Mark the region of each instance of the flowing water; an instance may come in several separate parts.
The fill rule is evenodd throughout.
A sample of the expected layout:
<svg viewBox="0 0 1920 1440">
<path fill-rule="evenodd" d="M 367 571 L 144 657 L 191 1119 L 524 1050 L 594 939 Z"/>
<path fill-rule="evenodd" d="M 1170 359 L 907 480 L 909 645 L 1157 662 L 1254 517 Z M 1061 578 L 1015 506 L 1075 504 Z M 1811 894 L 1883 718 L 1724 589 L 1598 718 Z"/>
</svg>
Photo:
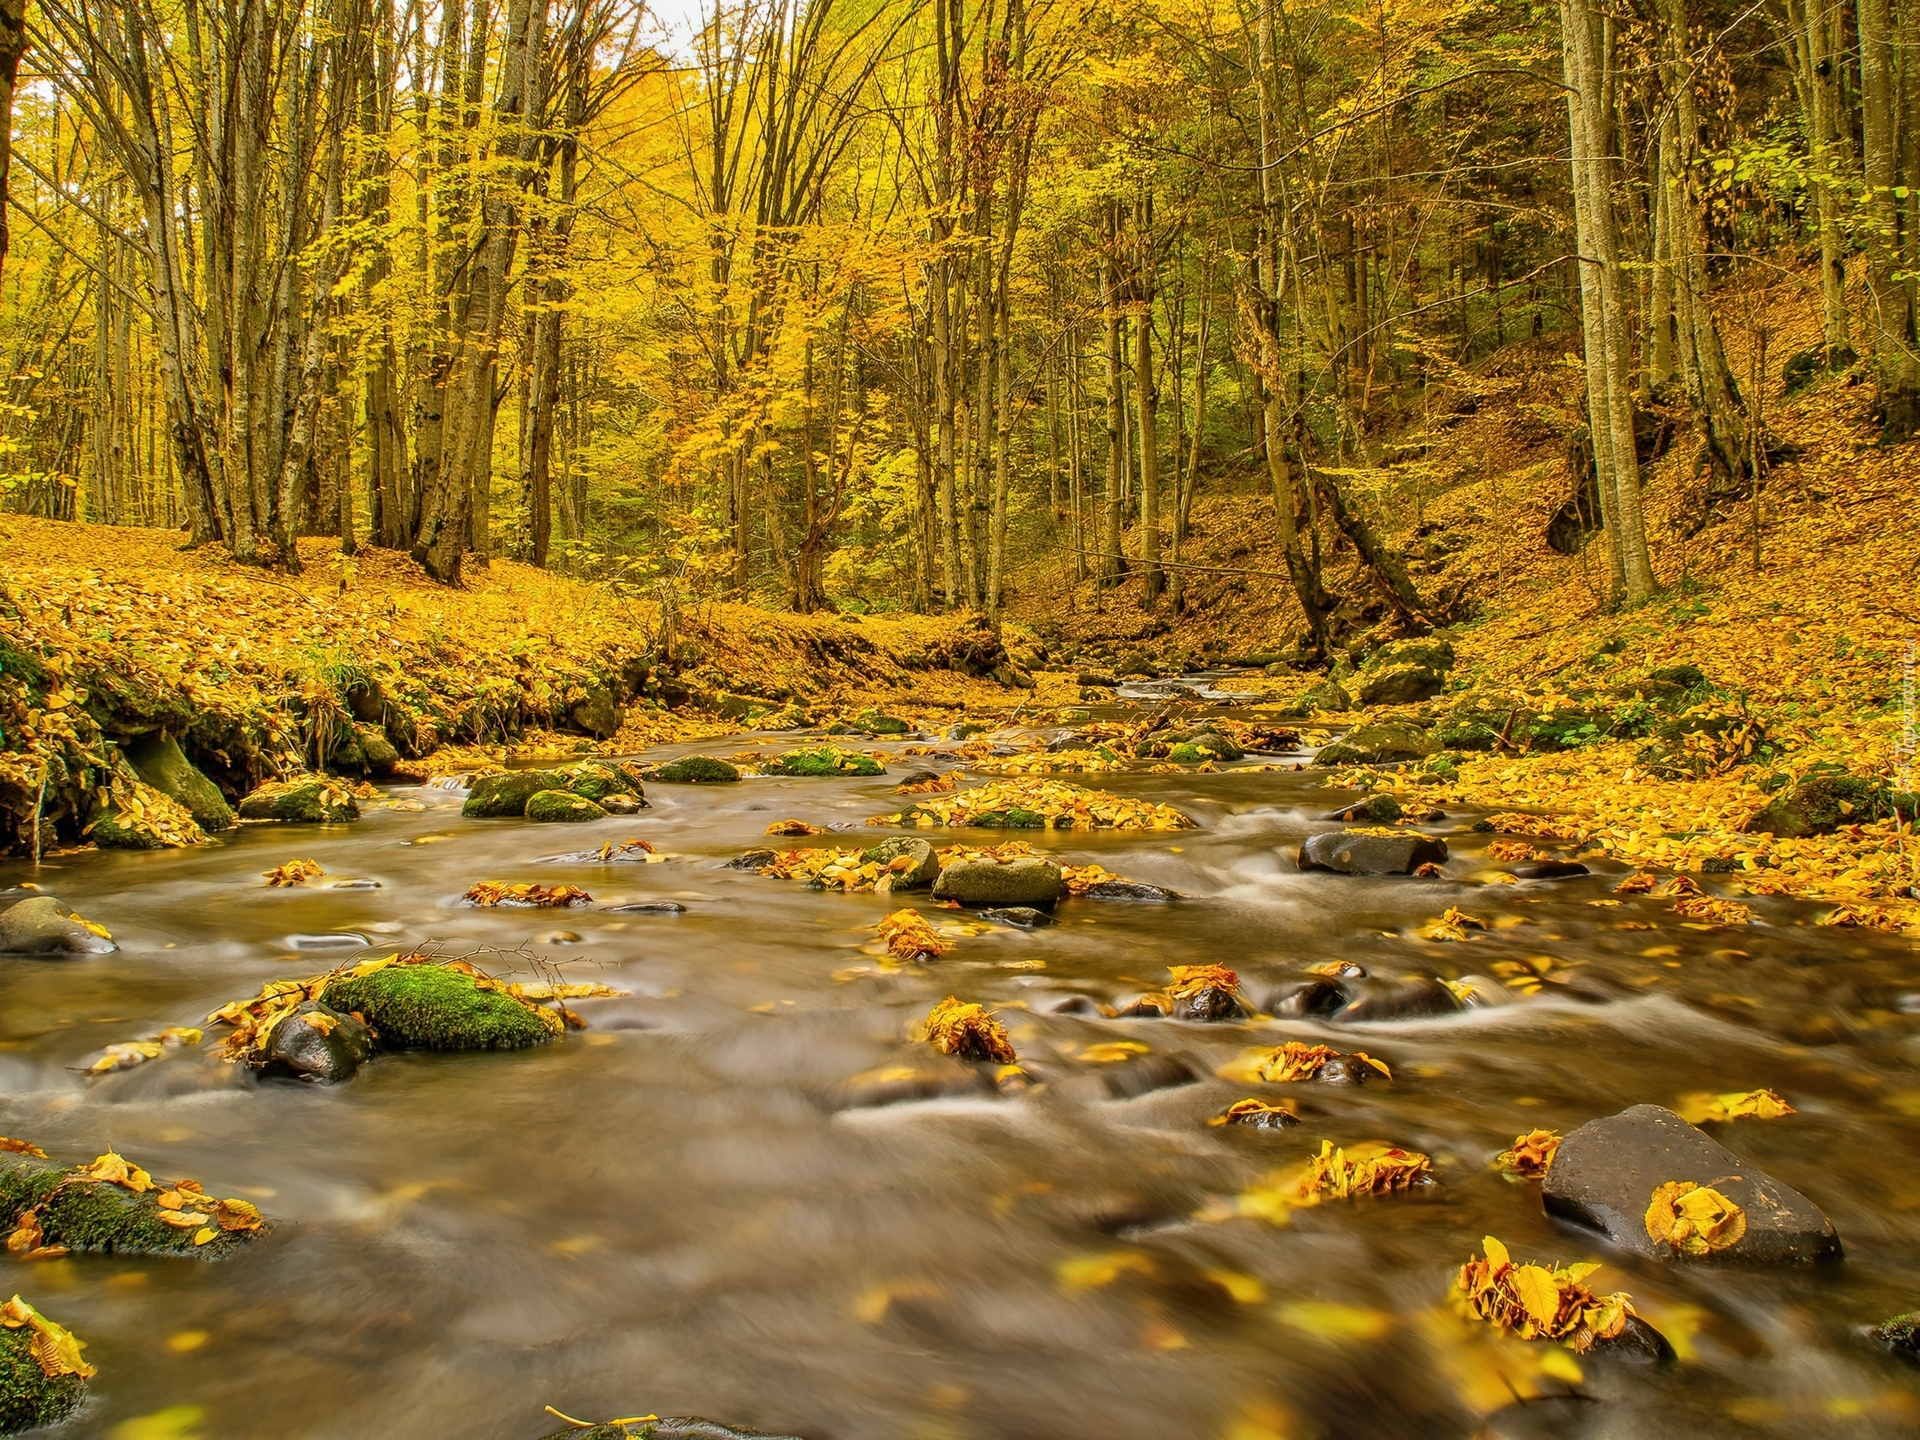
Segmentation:
<svg viewBox="0 0 1920 1440">
<path fill-rule="evenodd" d="M 0 886 L 33 880 L 115 933 L 118 955 L 64 961 L 0 958 L 0 1128 L 74 1164 L 113 1146 L 153 1171 L 256 1200 L 277 1231 L 222 1264 L 87 1256 L 18 1266 L 11 1285 L 82 1335 L 99 1370 L 74 1436 L 534 1438 L 560 1427 L 541 1407 L 588 1419 L 691 1412 L 810 1440 L 1267 1440 L 1271 1437 L 1894 1435 L 1920 1430 L 1917 1377 L 1864 1336 L 1864 1326 L 1920 1303 L 1920 973 L 1899 937 L 1815 927 L 1813 906 L 1761 898 L 1753 928 L 1689 930 L 1655 899 L 1609 901 L 1618 872 L 1568 882 L 1472 886 L 1488 841 L 1463 813 L 1428 828 L 1454 847 L 1446 882 L 1299 874 L 1292 851 L 1340 797 L 1311 773 L 1095 776 L 1104 787 L 1182 806 L 1201 826 L 1181 833 L 1023 835 L 1047 850 L 1183 893 L 1174 905 L 1067 900 L 1053 928 L 972 934 L 940 962 L 888 971 L 864 948 L 898 897 L 841 895 L 717 867 L 786 816 L 851 827 L 898 804 L 888 778 L 652 787 L 646 813 L 573 827 L 461 819 L 458 791 L 394 786 L 424 812 L 372 809 L 352 827 L 249 827 L 192 852 L 95 854 L 0 869 Z M 575 1004 L 591 1027 L 528 1053 L 384 1055 L 339 1088 L 251 1081 L 204 1046 L 95 1080 L 72 1069 L 102 1044 L 189 1023 L 271 978 L 317 974 L 355 952 L 295 948 L 290 936 L 493 947 L 494 968 L 535 979 L 535 956 L 631 994 Z M 1797 1268 L 1667 1267 L 1629 1257 L 1543 1216 L 1536 1188 L 1491 1174 L 1489 1157 L 1534 1126 L 1564 1130 L 1635 1103 L 1762 1086 L 1784 1093 L 1798 1114 L 1716 1128 L 1724 1143 L 1824 1206 L 1844 1239 L 1845 1261 Z M 1518 1381 L 1444 1309 L 1450 1273 L 1491 1232 L 1523 1257 L 1608 1260 L 1593 1288 L 1626 1290 L 1684 1354 L 1666 1371 L 1586 1361 L 1582 1383 Z M 1440 1020 L 1356 1027 L 1289 1021 L 1213 1025 L 1047 1013 L 1071 992 L 1107 1003 L 1165 982 L 1168 964 L 1221 962 L 1257 978 L 1338 958 L 1381 974 L 1545 971 L 1536 995 Z M 949 992 L 996 1007 L 1040 1085 L 1021 1094 L 835 1110 L 848 1077 L 906 1060 L 911 1022 Z M 1322 1205 L 1284 1225 L 1195 1215 L 1307 1154 L 1320 1140 L 1385 1140 L 1433 1155 L 1439 1182 L 1422 1193 Z M 1394 1084 L 1265 1087 L 1298 1098 L 1304 1123 L 1281 1133 L 1205 1124 L 1248 1088 L 1210 1077 L 1243 1047 L 1289 1037 L 1366 1050 L 1392 1064 Z M 1200 1082 L 1113 1100 L 1087 1047 L 1117 1040 L 1187 1056 Z M 595 896 L 585 911 L 477 910 L 456 898 L 477 879 L 574 881 Z M 672 854 L 656 865 L 553 865 L 540 857 L 635 835 Z M 259 872 L 298 854 L 379 889 L 266 889 Z M 1450 903 L 1490 921 L 1485 938 L 1448 946 L 1412 934 Z M 607 915 L 607 905 L 678 900 L 684 914 Z"/>
</svg>

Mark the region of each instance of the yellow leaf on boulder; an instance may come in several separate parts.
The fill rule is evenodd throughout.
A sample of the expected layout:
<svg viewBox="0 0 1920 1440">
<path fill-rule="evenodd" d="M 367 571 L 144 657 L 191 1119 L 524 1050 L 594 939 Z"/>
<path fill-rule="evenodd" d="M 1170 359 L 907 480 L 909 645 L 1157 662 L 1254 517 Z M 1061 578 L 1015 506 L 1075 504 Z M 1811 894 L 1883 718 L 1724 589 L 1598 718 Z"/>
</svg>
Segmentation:
<svg viewBox="0 0 1920 1440">
<path fill-rule="evenodd" d="M 1738 1243 L 1747 1231 L 1747 1221 L 1743 1209 L 1717 1190 L 1687 1180 L 1664 1183 L 1654 1190 L 1645 1217 L 1645 1227 L 1651 1239 L 1669 1245 L 1677 1252 L 1698 1256 L 1725 1250 Z"/>
</svg>

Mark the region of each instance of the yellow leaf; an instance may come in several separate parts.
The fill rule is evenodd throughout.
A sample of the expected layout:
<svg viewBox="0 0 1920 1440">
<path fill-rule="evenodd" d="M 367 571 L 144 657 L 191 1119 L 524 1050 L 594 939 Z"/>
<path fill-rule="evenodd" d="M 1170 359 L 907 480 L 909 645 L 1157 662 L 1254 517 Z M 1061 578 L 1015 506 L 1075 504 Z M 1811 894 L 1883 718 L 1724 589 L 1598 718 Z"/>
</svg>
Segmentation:
<svg viewBox="0 0 1920 1440">
<path fill-rule="evenodd" d="M 1552 1327 L 1560 1306 L 1560 1291 L 1549 1271 L 1535 1263 L 1514 1268 L 1510 1278 L 1513 1290 L 1528 1313 L 1544 1331 Z"/>
</svg>

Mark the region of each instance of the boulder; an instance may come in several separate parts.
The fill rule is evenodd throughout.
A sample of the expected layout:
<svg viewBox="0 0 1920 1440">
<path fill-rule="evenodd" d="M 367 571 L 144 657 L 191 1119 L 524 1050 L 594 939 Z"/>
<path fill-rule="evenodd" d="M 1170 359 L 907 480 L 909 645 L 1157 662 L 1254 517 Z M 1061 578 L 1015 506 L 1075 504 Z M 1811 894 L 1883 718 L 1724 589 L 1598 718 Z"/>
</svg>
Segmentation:
<svg viewBox="0 0 1920 1440">
<path fill-rule="evenodd" d="M 668 783 L 724 783 L 737 782 L 741 777 L 738 768 L 725 760 L 704 756 L 686 756 L 658 767 L 654 772 L 654 779 Z"/>
<path fill-rule="evenodd" d="M 524 812 L 526 820 L 541 823 L 576 823 L 606 818 L 609 812 L 593 801 L 565 790 L 549 789 L 536 792 L 527 799 Z"/>
<path fill-rule="evenodd" d="M 1378 672 L 1404 665 L 1412 665 L 1440 672 L 1452 670 L 1456 658 L 1454 648 L 1447 639 L 1435 637 L 1388 641 L 1369 654 L 1362 668 L 1362 672 Z"/>
<path fill-rule="evenodd" d="M 960 860 L 943 868 L 934 884 L 933 897 L 937 900 L 953 900 L 963 905 L 986 907 L 1023 906 L 1050 906 L 1063 894 L 1064 882 L 1059 865 L 1032 857 L 1005 862 L 982 859 Z"/>
<path fill-rule="evenodd" d="M 902 736 L 910 732 L 911 726 L 903 719 L 875 711 L 868 711 L 856 717 L 854 723 L 861 730 L 874 735 Z"/>
<path fill-rule="evenodd" d="M 240 819 L 277 821 L 289 823 L 339 823 L 359 818 L 359 806 L 351 794 L 340 782 L 317 776 L 307 776 L 288 781 L 267 782 L 242 799 L 238 813 Z"/>
<path fill-rule="evenodd" d="M 1301 870 L 1323 870 L 1352 875 L 1375 875 L 1410 874 L 1425 863 L 1442 864 L 1449 858 L 1444 841 L 1412 832 L 1377 834 L 1361 830 L 1340 830 L 1311 835 L 1298 851 L 1297 862 Z"/>
<path fill-rule="evenodd" d="M 1418 664 L 1400 664 L 1362 674 L 1355 694 L 1363 706 L 1414 704 L 1437 696 L 1445 689 L 1445 678 L 1439 671 Z"/>
<path fill-rule="evenodd" d="M 1845 774 L 1821 772 L 1807 775 L 1790 788 L 1784 789 L 1750 820 L 1746 828 L 1751 833 L 1768 833 L 1780 838 L 1802 838 L 1831 833 L 1845 825 L 1868 823 L 1890 817 L 1895 812 L 1891 788 L 1883 781 L 1868 780 Z"/>
<path fill-rule="evenodd" d="M 574 725 L 595 737 L 605 738 L 617 732 L 626 717 L 609 690 L 599 685 L 587 686 L 585 696 L 569 706 L 568 715 Z"/>
<path fill-rule="evenodd" d="M 154 850 L 204 843 L 205 837 L 199 826 L 182 805 L 142 782 L 136 782 L 127 804 L 112 802 L 95 810 L 82 833 L 101 849 Z"/>
<path fill-rule="evenodd" d="M 638 796 L 624 792 L 603 796 L 597 803 L 609 814 L 621 815 L 634 814 L 646 807 L 646 802 Z"/>
<path fill-rule="evenodd" d="M 1312 975 L 1285 978 L 1264 986 L 1254 998 L 1260 1010 L 1275 1016 L 1297 1018 L 1331 1015 L 1346 1003 L 1347 996 L 1333 980 L 1324 976 Z"/>
<path fill-rule="evenodd" d="M 1316 763 L 1322 765 L 1379 764 L 1400 763 L 1420 759 L 1435 752 L 1440 747 L 1427 733 L 1415 726 L 1399 722 L 1356 727 L 1336 742 L 1324 747 L 1317 753 Z"/>
<path fill-rule="evenodd" d="M 0 953 L 45 955 L 112 953 L 118 949 L 112 940 L 89 928 L 52 896 L 35 896 L 17 902 L 0 912 Z"/>
<path fill-rule="evenodd" d="M 1404 812 L 1400 804 L 1391 794 L 1382 793 L 1373 795 L 1337 810 L 1326 817 L 1333 821 L 1378 825 L 1392 825 L 1401 819 Z"/>
<path fill-rule="evenodd" d="M 1052 917 L 1044 911 L 1028 906 L 1012 906 L 987 909 L 980 912 L 980 918 L 990 920 L 1024 929 L 1042 928 L 1053 923 Z"/>
<path fill-rule="evenodd" d="M 186 757 L 177 740 L 164 732 L 157 732 L 125 747 L 126 758 L 144 782 L 182 805 L 206 832 L 212 833 L 229 828 L 234 824 L 234 813 L 219 788 Z"/>
<path fill-rule="evenodd" d="M 910 865 L 895 873 L 892 885 L 893 890 L 921 888 L 933 884 L 941 872 L 940 863 L 931 845 L 925 840 L 906 837 L 894 837 L 864 851 L 860 856 L 862 864 L 891 865 L 902 856 L 910 858 Z"/>
<path fill-rule="evenodd" d="M 1346 713 L 1354 708 L 1353 697 L 1336 681 L 1330 677 L 1309 688 L 1280 710 L 1279 714 L 1294 718 L 1307 718 L 1319 712 Z"/>
<path fill-rule="evenodd" d="M 1099 882 L 1089 887 L 1084 893 L 1085 898 L 1096 900 L 1122 900 L 1164 903 L 1182 898 L 1178 893 L 1167 888 L 1146 883 L 1121 880 Z"/>
<path fill-rule="evenodd" d="M 1735 1244 L 1708 1257 L 1761 1262 L 1803 1261 L 1838 1257 L 1842 1247 L 1831 1223 L 1813 1202 L 1736 1156 L 1693 1125 L 1663 1107 L 1643 1104 L 1581 1126 L 1564 1137 L 1543 1183 L 1543 1199 L 1549 1213 L 1603 1232 L 1616 1244 L 1646 1257 L 1667 1260 L 1688 1258 L 1649 1234 L 1645 1218 L 1655 1189 L 1668 1182 L 1687 1181 L 1717 1190 L 1746 1212 L 1746 1232 Z"/>
<path fill-rule="evenodd" d="M 216 1234 L 196 1245 L 196 1227 L 179 1227 L 161 1217 L 178 1218 L 158 1204 L 164 1189 L 158 1185 L 138 1194 L 112 1181 L 77 1178 L 57 1163 L 24 1154 L 0 1154 L 0 1222 L 12 1231 L 25 1211 L 33 1209 L 45 1246 L 59 1246 L 76 1253 L 165 1256 L 182 1259 L 207 1260 L 227 1258 L 266 1233 L 256 1214 L 256 1228 L 216 1229 Z M 218 1201 L 209 1196 L 204 1208 L 211 1222 Z"/>
<path fill-rule="evenodd" d="M 567 772 L 556 770 L 519 770 L 477 777 L 473 782 L 462 808 L 462 815 L 473 818 L 494 818 L 524 815 L 530 796 L 543 791 L 568 788 L 572 778 Z"/>
<path fill-rule="evenodd" d="M 261 1068 L 263 1073 L 288 1076 L 317 1083 L 337 1084 L 351 1078 L 373 1054 L 374 1039 L 367 1025 L 350 1014 L 343 1014 L 315 1000 L 308 1000 L 273 1027 Z"/>
<path fill-rule="evenodd" d="M 1362 1023 L 1431 1018 L 1458 1013 L 1463 1009 L 1462 1003 L 1444 983 L 1431 976 L 1411 976 L 1399 979 L 1361 977 L 1335 982 L 1346 1000 L 1331 1017 L 1336 1023 Z"/>
<path fill-rule="evenodd" d="M 544 1043 L 561 1034 L 564 1022 L 556 1011 L 535 1006 L 496 989 L 482 989 L 473 977 L 448 965 L 426 964 L 392 965 L 365 975 L 332 980 L 319 998 L 336 1012 L 356 1014 L 370 1026 L 382 1047 L 451 1050 L 511 1049 Z"/>
<path fill-rule="evenodd" d="M 626 794 L 645 804 L 642 778 L 637 767 L 626 763 L 612 764 L 588 760 L 556 772 L 561 782 L 554 788 L 563 788 L 575 795 L 597 802 L 616 794 Z"/>
<path fill-rule="evenodd" d="M 389 775 L 401 758 L 397 749 L 391 742 L 383 726 L 375 723 L 359 723 L 354 726 L 355 738 L 362 755 L 366 770 L 377 776 Z"/>
</svg>

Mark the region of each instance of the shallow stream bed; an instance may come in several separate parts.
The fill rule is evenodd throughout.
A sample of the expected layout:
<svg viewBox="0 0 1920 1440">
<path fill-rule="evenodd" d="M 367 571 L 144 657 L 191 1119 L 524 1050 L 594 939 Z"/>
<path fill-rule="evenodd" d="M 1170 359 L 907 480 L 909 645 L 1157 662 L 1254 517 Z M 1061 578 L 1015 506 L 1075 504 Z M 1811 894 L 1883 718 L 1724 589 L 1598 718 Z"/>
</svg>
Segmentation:
<svg viewBox="0 0 1920 1440">
<path fill-rule="evenodd" d="M 85 1256 L 14 1265 L 9 1284 L 83 1336 L 100 1371 L 71 1436 L 533 1438 L 561 1427 L 542 1407 L 589 1419 L 695 1413 L 810 1440 L 1272 1440 L 1276 1437 L 1910 1435 L 1920 1431 L 1920 1377 L 1863 1334 L 1920 1297 L 1920 970 L 1900 937 L 1817 927 L 1814 906 L 1759 898 L 1750 928 L 1690 928 L 1657 899 L 1613 895 L 1621 870 L 1555 883 L 1476 884 L 1493 867 L 1468 814 L 1425 827 L 1453 848 L 1444 880 L 1300 874 L 1292 852 L 1343 796 L 1312 773 L 1063 776 L 1182 807 L 1201 823 L 1182 833 L 1021 832 L 1039 848 L 1181 892 L 1175 904 L 1066 900 L 1050 929 L 987 928 L 935 963 L 889 970 L 866 947 L 899 896 L 825 894 L 718 864 L 766 840 L 772 820 L 851 826 L 898 807 L 888 778 L 650 787 L 648 811 L 578 826 L 461 818 L 459 791 L 394 786 L 424 812 L 373 809 L 350 827 L 248 827 L 197 850 L 0 865 L 0 888 L 31 880 L 114 932 L 119 954 L 57 961 L 0 957 L 0 1129 L 77 1164 L 107 1150 L 255 1203 L 278 1223 L 270 1238 L 222 1264 Z M 186 1024 L 274 979 L 314 975 L 360 952 L 295 945 L 317 935 L 362 936 L 373 955 L 432 941 L 532 981 L 536 957 L 631 994 L 573 1003 L 589 1027 L 532 1052 L 384 1055 L 339 1088 L 251 1080 L 205 1045 L 97 1079 L 75 1070 L 103 1044 Z M 1536 1187 L 1491 1173 L 1490 1157 L 1535 1126 L 1563 1131 L 1636 1103 L 1767 1086 L 1798 1113 L 1713 1127 L 1721 1142 L 1819 1203 L 1840 1231 L 1844 1261 L 1787 1268 L 1657 1265 L 1544 1217 Z M 1449 1278 L 1489 1233 L 1523 1257 L 1607 1261 L 1591 1288 L 1626 1291 L 1683 1354 L 1665 1371 L 1585 1360 L 1581 1382 L 1516 1380 L 1445 1309 Z M 1353 1026 L 1294 1020 L 1205 1025 L 1046 1012 L 1074 991 L 1105 1004 L 1165 983 L 1168 965 L 1217 963 L 1262 976 L 1338 959 L 1384 974 L 1498 975 L 1518 1003 L 1432 1020 Z M 836 1110 L 850 1076 L 911 1062 L 911 1024 L 948 993 L 995 1007 L 1040 1084 L 1024 1093 Z M 1316 1146 L 1383 1139 L 1434 1156 L 1439 1181 L 1422 1193 L 1319 1205 L 1286 1223 L 1195 1218 Z M 1214 1077 L 1244 1047 L 1298 1038 L 1384 1058 L 1394 1083 L 1249 1087 Z M 1115 1100 L 1102 1080 L 1113 1041 L 1184 1056 L 1200 1081 Z M 595 897 L 577 911 L 473 909 L 457 898 L 481 879 L 571 881 Z M 1298 1099 L 1302 1124 L 1277 1133 L 1205 1122 L 1250 1092 Z M 297 855 L 378 889 L 268 889 L 260 872 Z M 658 864 L 557 865 L 540 857 L 640 836 L 670 855 Z M 1485 936 L 1447 945 L 1414 933 L 1452 904 L 1489 922 Z M 609 915 L 606 906 L 676 900 L 685 913 Z M 1004 841 L 1005 833 L 921 831 L 935 843 Z"/>
</svg>

